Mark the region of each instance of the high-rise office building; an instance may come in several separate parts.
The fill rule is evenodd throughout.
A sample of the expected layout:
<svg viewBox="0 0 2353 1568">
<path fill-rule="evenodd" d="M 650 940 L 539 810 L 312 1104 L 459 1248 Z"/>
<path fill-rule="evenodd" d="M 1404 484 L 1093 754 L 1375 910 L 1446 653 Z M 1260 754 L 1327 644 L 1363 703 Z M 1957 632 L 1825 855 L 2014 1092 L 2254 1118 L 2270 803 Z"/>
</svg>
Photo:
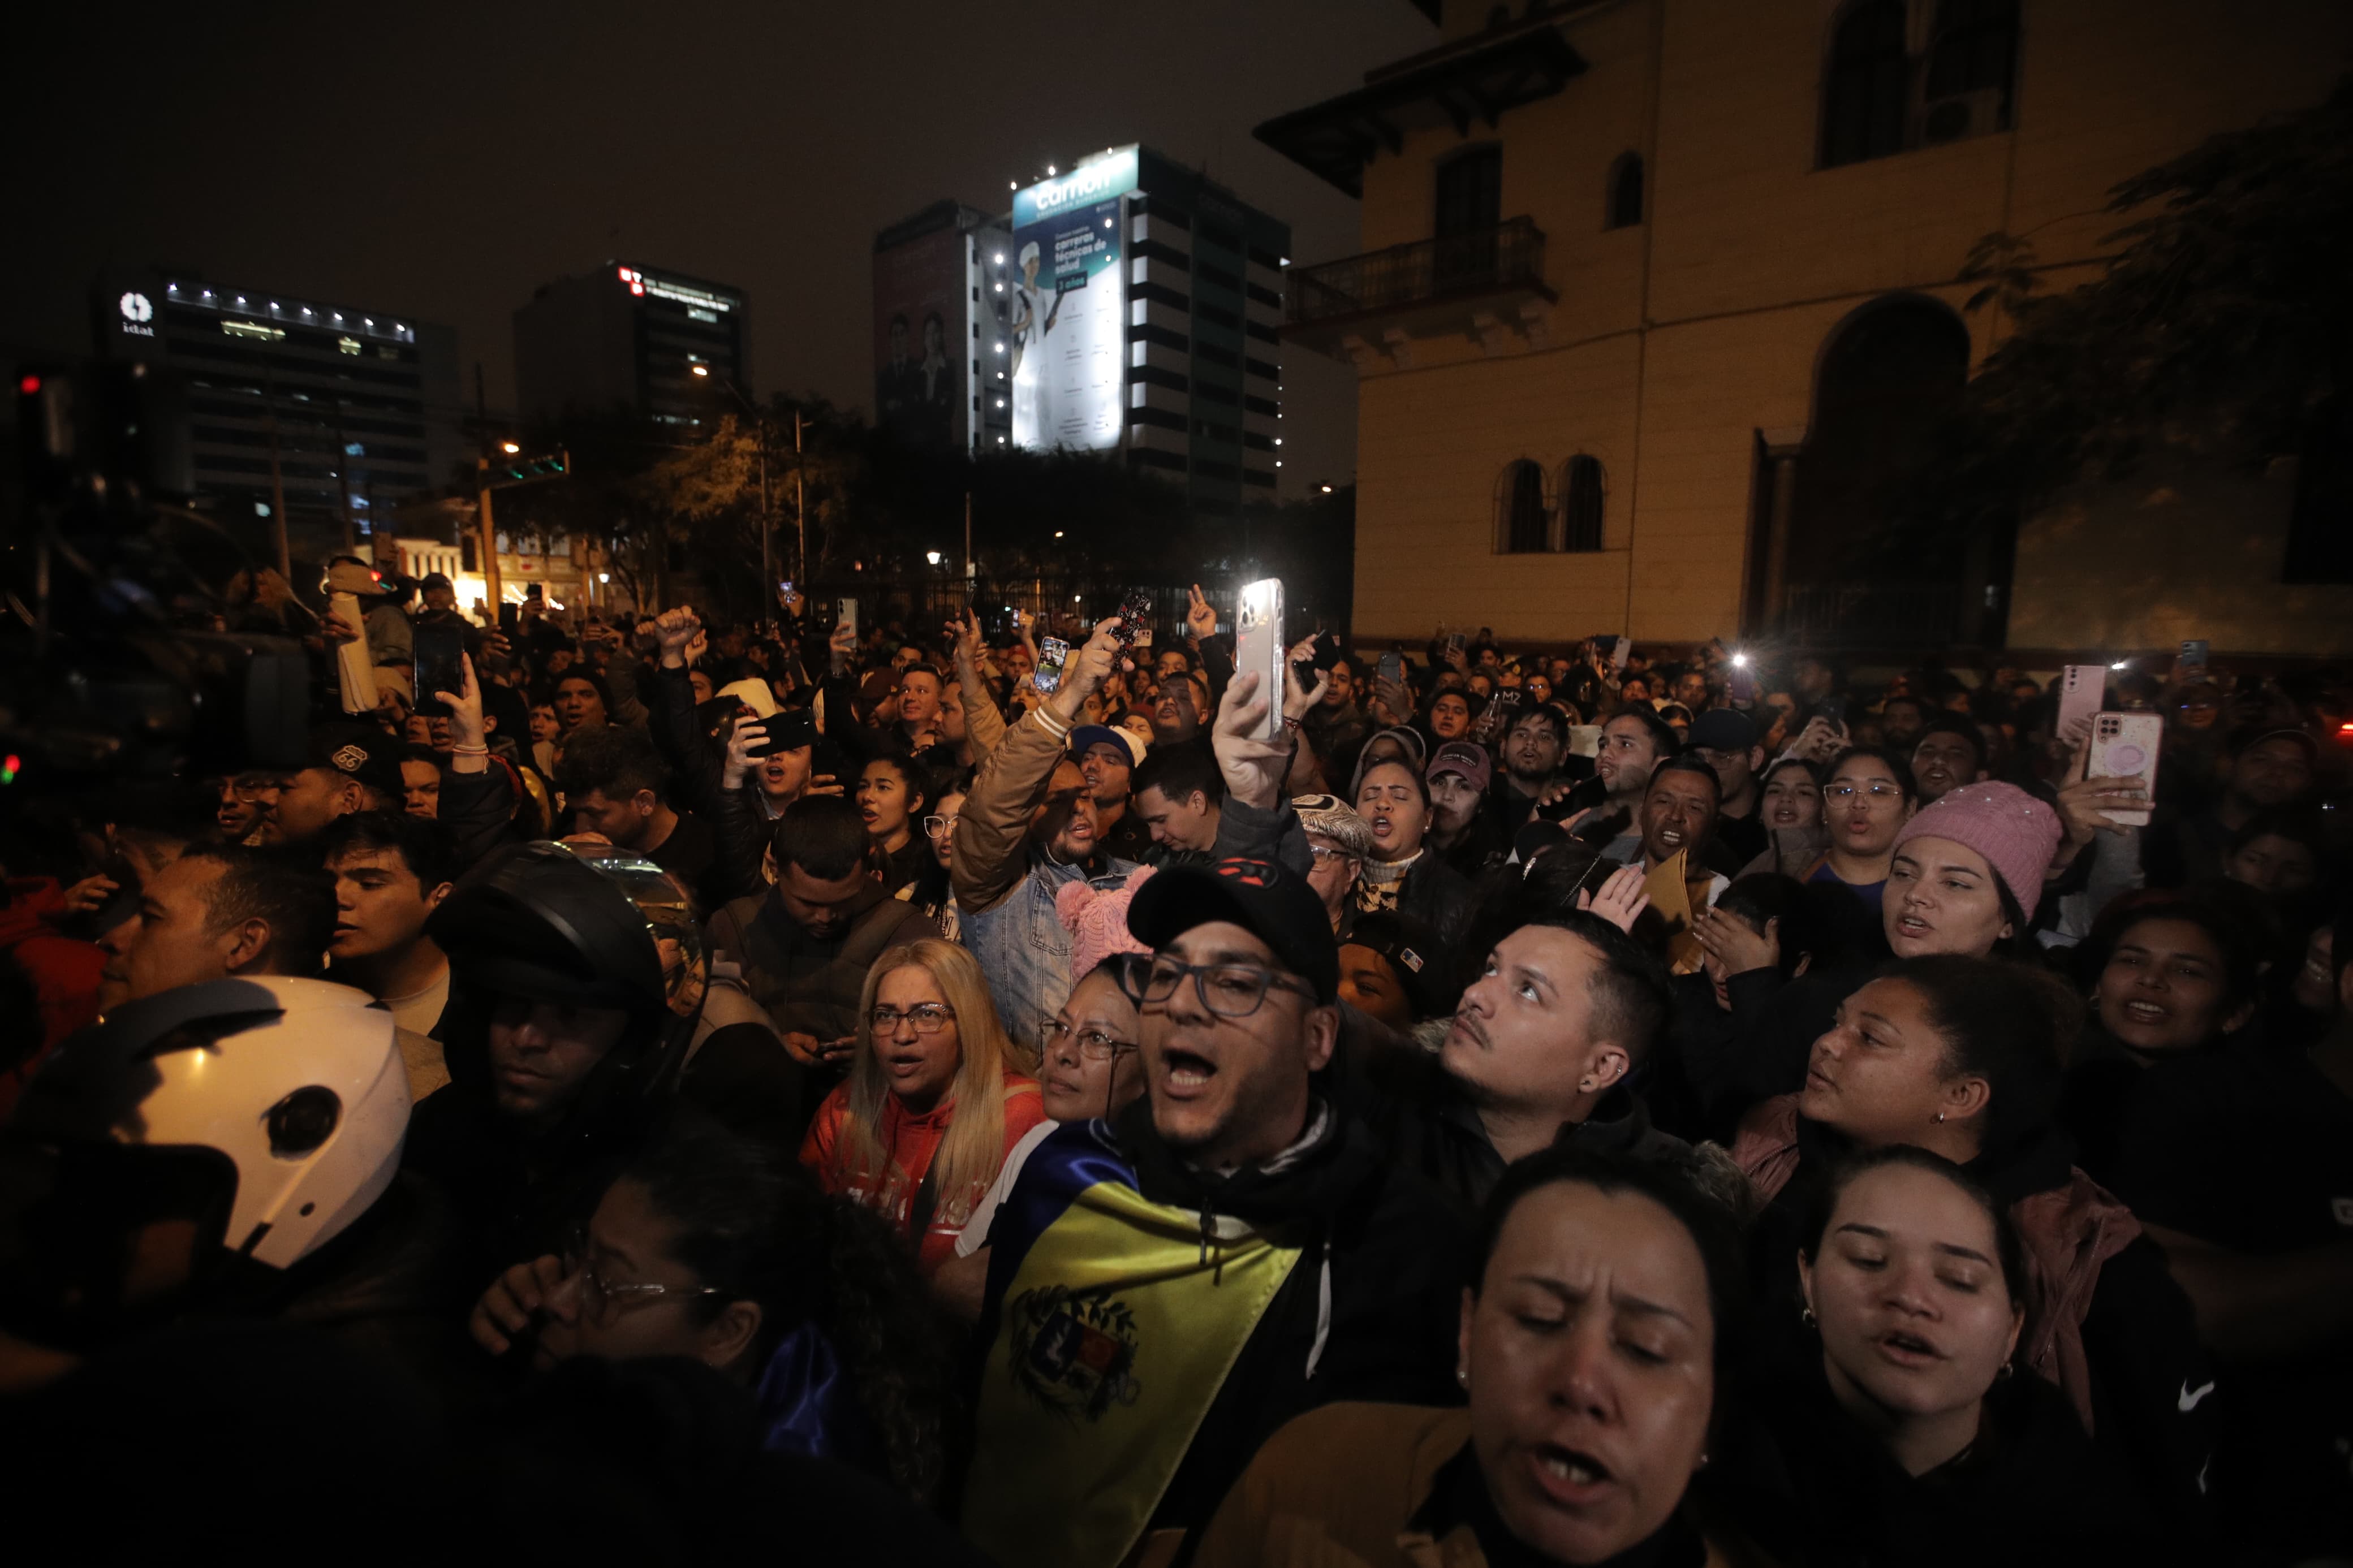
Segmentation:
<svg viewBox="0 0 2353 1568">
<path fill-rule="evenodd" d="M 1136 145 L 1107 149 L 1015 194 L 1007 262 L 988 268 L 987 291 L 1008 299 L 1005 332 L 981 356 L 984 400 L 1004 395 L 1011 405 L 1010 441 L 1024 447 L 1121 450 L 1129 463 L 1181 478 L 1193 506 L 1205 512 L 1231 514 L 1252 490 L 1272 490 L 1280 460 L 1280 351 L 1289 227 L 1201 174 Z"/>
<path fill-rule="evenodd" d="M 1011 237 L 1001 220 L 952 200 L 944 200 L 876 234 L 873 249 L 873 302 L 877 424 L 914 445 L 969 451 L 1005 444 L 1012 427 L 1009 398 L 1001 384 L 984 384 L 982 363 L 1003 334 L 1008 300 L 1003 279 Z"/>
<path fill-rule="evenodd" d="M 454 331 L 393 310 L 331 303 L 308 294 L 211 282 L 194 271 L 109 270 L 93 291 L 93 325 L 100 358 L 145 363 L 168 371 L 169 392 L 150 406 L 178 427 L 160 445 L 185 457 L 185 466 L 162 482 L 229 521 L 268 518 L 273 506 L 273 463 L 296 555 L 312 558 L 368 534 L 400 504 L 449 481 L 459 465 L 457 348 Z"/>
<path fill-rule="evenodd" d="M 749 400 L 748 300 L 742 290 L 672 272 L 647 268 L 627 260 L 609 260 L 600 269 L 543 284 L 514 316 L 518 403 L 524 418 L 543 419 L 571 409 L 597 410 L 624 406 L 673 425 L 702 426 L 735 408 L 730 384 Z"/>
</svg>

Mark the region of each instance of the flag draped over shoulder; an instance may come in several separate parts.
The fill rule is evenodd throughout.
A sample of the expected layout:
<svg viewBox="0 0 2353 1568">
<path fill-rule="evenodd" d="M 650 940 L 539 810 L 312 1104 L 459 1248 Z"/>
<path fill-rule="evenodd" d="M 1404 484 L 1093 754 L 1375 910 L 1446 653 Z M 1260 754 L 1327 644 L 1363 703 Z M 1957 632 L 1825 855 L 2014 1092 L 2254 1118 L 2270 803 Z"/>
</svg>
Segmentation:
<svg viewBox="0 0 2353 1568">
<path fill-rule="evenodd" d="M 986 1436 L 965 1484 L 963 1528 L 967 1540 L 999 1561 L 1056 1568 L 1114 1568 L 1135 1544 L 1240 1352 L 1302 1254 L 1276 1245 L 1237 1220 L 1147 1202 L 1105 1122 L 1063 1126 L 1034 1150 L 992 1228 L 989 1299 L 998 1304 L 980 1396 L 979 1426 Z"/>
</svg>

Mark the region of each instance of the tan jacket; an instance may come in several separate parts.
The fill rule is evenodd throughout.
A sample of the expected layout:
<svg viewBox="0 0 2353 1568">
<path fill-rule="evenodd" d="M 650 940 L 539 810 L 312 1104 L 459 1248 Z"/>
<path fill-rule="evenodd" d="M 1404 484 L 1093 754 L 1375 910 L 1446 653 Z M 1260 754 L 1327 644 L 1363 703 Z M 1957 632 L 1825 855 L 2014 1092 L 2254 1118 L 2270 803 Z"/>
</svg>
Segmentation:
<svg viewBox="0 0 2353 1568">
<path fill-rule="evenodd" d="M 982 763 L 959 815 L 952 850 L 951 878 L 957 906 L 966 918 L 991 910 L 1011 894 L 1029 872 L 1029 837 L 1032 814 L 1057 766 L 1067 755 L 1068 728 L 1040 707 L 1009 728 Z"/>
<path fill-rule="evenodd" d="M 1428 1500 L 1437 1474 L 1470 1440 L 1468 1410 L 1345 1402 L 1318 1408 L 1289 1423 L 1264 1445 L 1207 1529 L 1193 1561 L 1197 1568 L 1484 1568 L 1487 1561 L 1470 1526 L 1459 1526 L 1439 1540 L 1409 1526 Z M 1729 1568 L 1739 1560 L 1709 1541 L 1706 1568 Z"/>
</svg>

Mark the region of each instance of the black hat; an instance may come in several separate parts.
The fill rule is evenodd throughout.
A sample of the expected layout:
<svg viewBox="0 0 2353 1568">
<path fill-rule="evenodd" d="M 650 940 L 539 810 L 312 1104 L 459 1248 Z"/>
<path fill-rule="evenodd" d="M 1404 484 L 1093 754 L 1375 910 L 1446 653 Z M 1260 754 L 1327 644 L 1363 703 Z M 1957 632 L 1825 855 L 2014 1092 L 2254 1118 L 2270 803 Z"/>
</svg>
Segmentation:
<svg viewBox="0 0 2353 1568">
<path fill-rule="evenodd" d="M 436 571 L 426 574 L 420 584 L 422 589 L 428 590 L 438 587 L 453 589 L 454 585 L 449 576 L 443 573 Z"/>
<path fill-rule="evenodd" d="M 403 798 L 404 787 L 399 763 L 406 745 L 374 725 L 353 722 L 337 722 L 316 726 L 310 732 L 302 766 L 320 768 L 359 782 L 396 805 Z"/>
<path fill-rule="evenodd" d="M 1136 939 L 1155 951 L 1198 925 L 1221 921 L 1240 924 L 1267 944 L 1284 966 L 1314 985 L 1319 1003 L 1333 1002 L 1337 989 L 1337 950 L 1323 902 L 1302 877 L 1273 862 L 1231 857 L 1208 865 L 1178 865 L 1161 868 L 1136 890 L 1127 910 L 1128 929 Z"/>
<path fill-rule="evenodd" d="M 1383 955 L 1396 973 L 1416 1018 L 1427 1018 L 1452 1013 L 1458 996 L 1450 983 L 1448 951 L 1435 931 L 1416 918 L 1395 911 L 1376 911 L 1361 915 L 1349 929 L 1343 944 L 1364 947 Z"/>
</svg>

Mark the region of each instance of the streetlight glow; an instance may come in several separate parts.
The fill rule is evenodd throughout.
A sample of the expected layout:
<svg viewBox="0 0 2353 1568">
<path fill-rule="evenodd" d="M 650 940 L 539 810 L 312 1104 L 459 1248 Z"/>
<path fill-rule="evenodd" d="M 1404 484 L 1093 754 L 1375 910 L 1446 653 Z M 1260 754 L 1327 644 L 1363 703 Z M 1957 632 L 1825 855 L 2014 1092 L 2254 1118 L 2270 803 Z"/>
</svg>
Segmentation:
<svg viewBox="0 0 2353 1568">
<path fill-rule="evenodd" d="M 708 366 L 701 364 L 694 364 L 690 367 L 691 374 L 698 377 L 707 377 L 709 374 Z"/>
<path fill-rule="evenodd" d="M 940 551 L 930 551 L 926 552 L 926 563 L 934 566 L 939 564 L 942 559 Z"/>
<path fill-rule="evenodd" d="M 501 444 L 503 451 L 510 455 L 519 454 L 521 449 L 519 444 L 510 441 Z"/>
</svg>

